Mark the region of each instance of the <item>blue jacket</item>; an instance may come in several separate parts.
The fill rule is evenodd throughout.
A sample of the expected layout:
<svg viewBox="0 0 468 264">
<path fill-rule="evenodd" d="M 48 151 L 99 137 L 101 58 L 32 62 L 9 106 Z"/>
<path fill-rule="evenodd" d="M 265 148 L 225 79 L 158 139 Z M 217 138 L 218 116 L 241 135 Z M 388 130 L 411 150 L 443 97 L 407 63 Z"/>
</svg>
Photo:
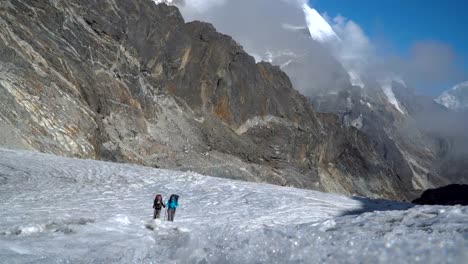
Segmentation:
<svg viewBox="0 0 468 264">
<path fill-rule="evenodd" d="M 168 200 L 167 203 L 168 210 L 169 209 L 174 209 L 178 207 L 178 201 L 172 201 Z"/>
</svg>

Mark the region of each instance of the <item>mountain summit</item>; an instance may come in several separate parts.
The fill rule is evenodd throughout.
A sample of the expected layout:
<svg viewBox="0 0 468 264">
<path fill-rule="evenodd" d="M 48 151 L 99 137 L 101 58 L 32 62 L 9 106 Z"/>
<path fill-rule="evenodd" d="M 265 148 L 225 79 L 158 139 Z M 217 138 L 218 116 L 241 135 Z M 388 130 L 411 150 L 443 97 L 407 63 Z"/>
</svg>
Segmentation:
<svg viewBox="0 0 468 264">
<path fill-rule="evenodd" d="M 336 40 L 340 40 L 336 33 L 335 33 L 333 29 L 328 23 L 316 10 L 312 8 L 307 4 L 303 4 L 302 8 L 305 15 L 308 30 L 312 38 L 313 39 L 320 42 L 324 42 Z"/>
<path fill-rule="evenodd" d="M 463 111 L 468 110 L 468 81 L 456 85 L 452 88 L 442 93 L 436 100 L 436 102 L 444 106 L 449 109 L 456 111 Z"/>
</svg>

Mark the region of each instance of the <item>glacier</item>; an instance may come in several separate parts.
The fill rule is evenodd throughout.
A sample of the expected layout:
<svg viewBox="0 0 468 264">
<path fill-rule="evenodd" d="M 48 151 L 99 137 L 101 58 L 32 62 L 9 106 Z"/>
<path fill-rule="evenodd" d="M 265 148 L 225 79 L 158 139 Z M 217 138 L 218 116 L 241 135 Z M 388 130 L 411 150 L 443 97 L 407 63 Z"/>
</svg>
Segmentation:
<svg viewBox="0 0 468 264">
<path fill-rule="evenodd" d="M 0 149 L 0 262 L 5 263 L 468 263 L 468 207 L 414 206 L 410 204 L 383 200 L 375 200 L 257 183 L 236 181 L 205 176 L 190 172 L 178 172 L 126 164 L 67 158 L 32 152 Z M 166 200 L 172 192 L 180 195 L 179 206 L 174 223 L 152 219 L 152 202 L 156 193 L 161 193 Z"/>
</svg>

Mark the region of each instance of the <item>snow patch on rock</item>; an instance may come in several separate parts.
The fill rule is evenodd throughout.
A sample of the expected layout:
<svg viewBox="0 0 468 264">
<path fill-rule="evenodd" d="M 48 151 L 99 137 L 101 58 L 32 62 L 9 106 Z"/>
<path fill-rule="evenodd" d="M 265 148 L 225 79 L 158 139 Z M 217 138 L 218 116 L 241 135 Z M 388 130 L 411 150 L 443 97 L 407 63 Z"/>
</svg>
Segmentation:
<svg viewBox="0 0 468 264">
<path fill-rule="evenodd" d="M 386 80 L 381 80 L 380 82 L 382 89 L 388 100 L 390 104 L 392 104 L 401 114 L 405 114 L 405 111 L 403 110 L 403 106 L 401 106 L 393 91 L 392 86 L 392 82 L 396 80 L 393 79 L 384 79 Z M 404 84 L 404 82 L 399 82 L 402 84 Z"/>
<path fill-rule="evenodd" d="M 255 127 L 260 127 L 267 126 L 271 124 L 280 124 L 288 126 L 292 126 L 297 127 L 297 124 L 291 122 L 285 119 L 278 117 L 270 115 L 268 115 L 263 117 L 261 116 L 256 116 L 250 119 L 249 119 L 236 130 L 237 135 L 238 134 L 242 134 L 246 133 L 249 129 L 251 129 Z"/>
</svg>

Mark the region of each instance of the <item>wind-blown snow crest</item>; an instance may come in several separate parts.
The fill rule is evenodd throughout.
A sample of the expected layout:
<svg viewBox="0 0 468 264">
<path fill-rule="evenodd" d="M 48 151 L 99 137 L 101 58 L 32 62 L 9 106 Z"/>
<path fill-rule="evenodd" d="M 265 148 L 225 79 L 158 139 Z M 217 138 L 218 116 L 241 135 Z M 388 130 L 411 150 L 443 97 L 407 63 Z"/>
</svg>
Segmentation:
<svg viewBox="0 0 468 264">
<path fill-rule="evenodd" d="M 417 206 L 380 200 L 373 200 L 270 185 L 229 180 L 203 176 L 194 173 L 169 171 L 124 164 L 72 159 L 36 153 L 0 149 L 0 258 L 3 263 L 290 263 L 465 263 L 468 259 L 468 207 Z M 152 221 L 152 201 L 156 193 L 161 193 L 166 199 L 172 192 L 181 195 L 175 222 Z"/>
<path fill-rule="evenodd" d="M 325 42 L 330 41 L 339 40 L 339 38 L 332 28 L 320 14 L 316 10 L 312 8 L 307 4 L 303 4 L 302 7 L 305 15 L 307 26 L 309 30 L 311 37 L 315 40 L 321 42 Z"/>
</svg>

